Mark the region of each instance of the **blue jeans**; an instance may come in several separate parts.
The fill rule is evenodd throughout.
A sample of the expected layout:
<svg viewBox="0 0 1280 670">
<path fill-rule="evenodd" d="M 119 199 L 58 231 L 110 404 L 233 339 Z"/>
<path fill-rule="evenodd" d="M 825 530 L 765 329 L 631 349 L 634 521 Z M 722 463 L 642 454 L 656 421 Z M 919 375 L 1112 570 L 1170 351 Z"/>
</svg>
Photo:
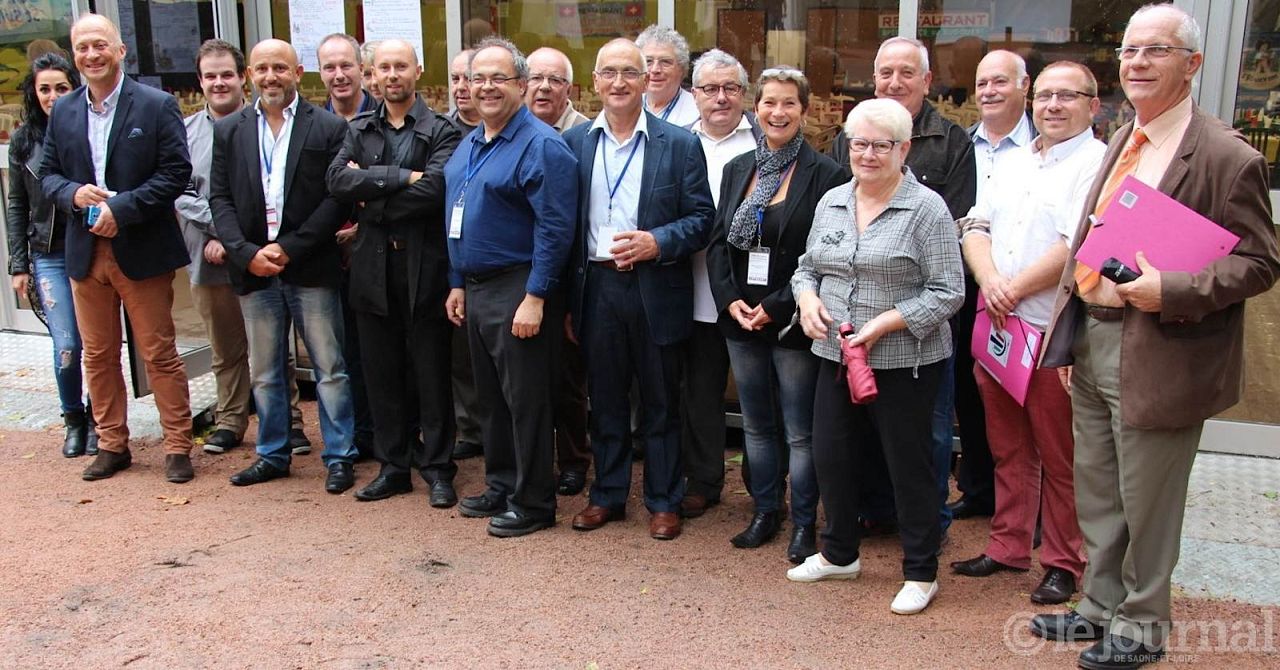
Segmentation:
<svg viewBox="0 0 1280 670">
<path fill-rule="evenodd" d="M 947 504 L 949 496 L 949 480 L 953 450 L 955 388 L 954 377 L 955 355 L 946 359 L 932 418 L 932 436 L 935 471 L 942 503 L 940 513 L 941 527 L 943 532 L 947 531 L 952 521 L 952 514 Z"/>
<path fill-rule="evenodd" d="M 293 286 L 276 278 L 269 287 L 240 297 L 248 339 L 253 393 L 259 419 L 257 450 L 259 457 L 277 467 L 288 467 L 291 457 L 288 439 L 290 427 L 290 389 L 285 375 L 291 322 L 296 326 L 310 356 L 316 380 L 316 389 L 323 442 L 322 458 L 326 466 L 335 462 L 354 462 L 355 456 L 352 395 L 342 351 L 344 334 L 340 298 L 337 288 Z"/>
<path fill-rule="evenodd" d="M 85 411 L 85 405 L 82 399 L 83 383 L 81 362 L 82 354 L 82 344 L 77 325 L 70 283 L 65 270 L 65 256 L 63 252 L 44 254 L 33 252 L 34 282 L 42 305 L 53 344 L 53 365 L 62 413 Z"/>
<path fill-rule="evenodd" d="M 781 491 L 789 469 L 791 480 L 791 516 L 796 526 L 815 525 L 818 500 L 818 487 L 812 456 L 813 400 L 820 360 L 808 351 L 783 348 L 758 339 L 744 340 L 726 340 L 742 411 L 745 447 L 751 470 L 750 492 L 753 498 L 756 512 L 773 512 L 779 508 Z"/>
</svg>

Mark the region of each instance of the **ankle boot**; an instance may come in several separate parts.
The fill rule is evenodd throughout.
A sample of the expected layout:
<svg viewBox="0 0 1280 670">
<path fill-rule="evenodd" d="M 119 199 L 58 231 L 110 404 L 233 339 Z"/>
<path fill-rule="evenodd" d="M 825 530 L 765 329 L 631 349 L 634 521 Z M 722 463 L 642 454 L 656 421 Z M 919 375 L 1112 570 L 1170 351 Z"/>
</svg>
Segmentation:
<svg viewBox="0 0 1280 670">
<path fill-rule="evenodd" d="M 91 401 L 86 404 L 85 412 L 87 427 L 87 438 L 84 453 L 89 456 L 96 456 L 99 452 L 98 446 L 99 438 L 96 429 L 96 423 L 93 416 Z"/>
<path fill-rule="evenodd" d="M 792 535 L 787 551 L 787 557 L 790 562 L 797 565 L 803 563 L 807 557 L 817 553 L 815 529 L 813 525 L 798 525 L 794 527 Z"/>
<path fill-rule="evenodd" d="M 83 410 L 63 413 L 64 423 L 66 428 L 62 450 L 62 456 L 69 458 L 79 457 L 86 453 L 87 429 L 86 416 Z"/>
<path fill-rule="evenodd" d="M 768 542 L 774 538 L 780 529 L 781 523 L 781 514 L 777 511 L 770 512 L 756 512 L 747 528 L 731 539 L 731 543 L 737 548 L 756 548 Z"/>
</svg>

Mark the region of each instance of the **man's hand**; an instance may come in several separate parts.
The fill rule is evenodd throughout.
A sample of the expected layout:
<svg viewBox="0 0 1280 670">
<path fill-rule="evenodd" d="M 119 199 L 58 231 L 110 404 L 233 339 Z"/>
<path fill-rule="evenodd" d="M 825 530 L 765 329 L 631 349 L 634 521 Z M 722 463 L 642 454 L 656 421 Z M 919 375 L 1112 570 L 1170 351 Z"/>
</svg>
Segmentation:
<svg viewBox="0 0 1280 670">
<path fill-rule="evenodd" d="M 225 262 L 226 256 L 226 251 L 224 246 L 218 239 L 210 239 L 206 244 L 203 251 L 203 255 L 206 261 L 214 265 L 221 265 Z"/>
<path fill-rule="evenodd" d="M 800 324 L 805 334 L 815 340 L 825 340 L 830 326 L 834 320 L 817 294 L 810 291 L 800 295 L 797 299 L 800 316 Z"/>
<path fill-rule="evenodd" d="M 420 171 L 412 171 L 409 180 L 409 186 L 424 177 L 424 173 Z"/>
<path fill-rule="evenodd" d="M 270 242 L 262 248 L 270 251 L 274 257 L 273 261 L 282 266 L 287 265 L 291 260 L 278 242 Z"/>
<path fill-rule="evenodd" d="M 997 315 L 1003 323 L 1003 318 L 1013 311 L 1021 297 L 1017 289 L 1012 281 L 997 273 L 993 273 L 982 287 L 988 313 L 994 320 Z"/>
<path fill-rule="evenodd" d="M 525 298 L 518 307 L 513 318 L 512 334 L 517 338 L 526 339 L 536 336 L 539 332 L 543 314 L 544 299 L 527 293 Z"/>
<path fill-rule="evenodd" d="M 640 262 L 652 260 L 658 257 L 659 249 L 655 238 L 650 232 L 637 230 L 618 233 L 614 237 L 615 245 L 609 249 L 615 262 L 624 268 Z"/>
<path fill-rule="evenodd" d="M 104 200 L 96 206 L 100 207 L 100 211 L 95 225 L 88 230 L 92 233 L 108 239 L 113 238 L 119 233 L 117 223 L 111 210 Z"/>
<path fill-rule="evenodd" d="M 337 231 L 335 238 L 339 245 L 344 245 L 354 240 L 358 231 L 358 223 L 344 228 Z"/>
<path fill-rule="evenodd" d="M 73 197 L 73 204 L 78 208 L 83 209 L 89 206 L 105 202 L 108 197 L 110 197 L 109 192 L 93 184 L 84 184 L 77 189 Z"/>
<path fill-rule="evenodd" d="M 255 276 L 266 277 L 270 277 L 275 276 L 282 272 L 285 264 L 279 261 L 279 257 L 269 249 L 270 245 L 259 249 L 250 261 L 248 271 Z"/>
<path fill-rule="evenodd" d="M 1071 386 L 1072 366 L 1063 367 L 1057 368 L 1060 381 L 1065 391 L 1069 394 L 1071 391 Z"/>
<path fill-rule="evenodd" d="M 1139 278 L 1131 282 L 1116 285 L 1115 289 L 1118 296 L 1124 301 L 1142 311 L 1152 313 L 1158 313 L 1162 311 L 1162 287 L 1160 271 L 1151 265 L 1147 260 L 1143 252 L 1139 251 L 1136 255 L 1136 262 L 1142 274 Z"/>
<path fill-rule="evenodd" d="M 461 327 L 465 320 L 465 290 L 461 288 L 455 288 L 450 291 L 445 303 L 446 317 L 456 326 Z"/>
<path fill-rule="evenodd" d="M 14 292 L 21 296 L 25 296 L 27 292 L 30 276 L 28 273 L 19 273 L 13 275 L 11 278 L 11 285 Z"/>
<path fill-rule="evenodd" d="M 358 170 L 361 169 L 360 165 L 353 160 L 349 160 L 346 166 L 350 169 L 354 169 Z"/>
</svg>

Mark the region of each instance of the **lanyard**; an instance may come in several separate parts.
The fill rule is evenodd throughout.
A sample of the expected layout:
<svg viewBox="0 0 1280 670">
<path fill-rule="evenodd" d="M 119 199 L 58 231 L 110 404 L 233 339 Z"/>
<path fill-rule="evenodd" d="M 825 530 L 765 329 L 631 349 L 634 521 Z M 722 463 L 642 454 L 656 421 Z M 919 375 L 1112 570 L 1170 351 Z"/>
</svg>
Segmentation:
<svg viewBox="0 0 1280 670">
<path fill-rule="evenodd" d="M 638 136 L 634 138 L 635 142 L 628 158 L 625 163 L 621 173 L 615 183 L 609 176 L 608 161 L 608 152 L 601 153 L 601 158 L 605 173 L 606 185 L 609 195 L 609 201 L 608 208 L 611 216 L 614 198 L 618 190 L 641 143 L 644 139 L 644 134 L 637 133 Z M 605 137 L 605 133 L 602 129 L 599 135 L 599 144 L 604 145 Z"/>
<path fill-rule="evenodd" d="M 777 194 L 795 167 L 796 162 L 794 159 L 782 174 L 777 187 L 773 191 L 765 202 L 767 203 L 757 209 L 757 247 L 763 246 L 763 228 L 764 210 Z"/>
<path fill-rule="evenodd" d="M 264 166 L 269 180 L 273 169 L 274 153 L 278 138 L 272 134 L 272 145 L 270 149 L 266 148 L 266 137 L 271 132 L 264 113 L 260 118 L 260 147 L 262 151 Z"/>
<path fill-rule="evenodd" d="M 487 161 L 497 151 L 497 143 L 503 139 L 500 135 L 488 144 L 481 146 L 480 152 L 485 154 L 478 162 L 475 162 L 476 153 L 474 150 L 474 142 L 471 150 L 469 150 L 467 165 L 462 187 L 459 194 L 459 203 L 464 196 L 469 183 L 475 176 Z M 492 147 L 488 152 L 484 152 L 485 147 Z"/>
<path fill-rule="evenodd" d="M 663 112 L 660 117 L 664 121 L 666 121 L 673 111 L 680 99 L 680 93 L 678 90 L 676 94 L 672 99 Z"/>
</svg>

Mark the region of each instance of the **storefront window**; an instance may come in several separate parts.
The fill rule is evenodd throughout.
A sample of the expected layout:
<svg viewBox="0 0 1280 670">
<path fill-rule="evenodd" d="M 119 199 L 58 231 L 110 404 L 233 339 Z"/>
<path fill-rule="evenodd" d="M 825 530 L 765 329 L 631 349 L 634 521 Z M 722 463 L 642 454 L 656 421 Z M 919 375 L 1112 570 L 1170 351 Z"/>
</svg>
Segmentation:
<svg viewBox="0 0 1280 670">
<path fill-rule="evenodd" d="M 121 1 L 117 5 L 121 36 L 126 48 L 124 70 L 141 83 L 172 92 L 177 98 L 184 115 L 192 113 L 204 105 L 195 67 L 195 53 L 202 40 L 214 38 L 213 4 L 211 0 L 178 0 L 169 2 Z"/>
<path fill-rule="evenodd" d="M 60 49 L 69 54 L 70 41 L 69 36 L 70 26 L 73 21 L 73 4 L 71 0 L 57 0 L 37 3 L 13 2 L 0 2 L 0 142 L 6 142 L 21 119 L 21 95 L 19 91 L 22 81 L 29 72 L 29 63 L 34 57 L 52 50 Z"/>
</svg>

